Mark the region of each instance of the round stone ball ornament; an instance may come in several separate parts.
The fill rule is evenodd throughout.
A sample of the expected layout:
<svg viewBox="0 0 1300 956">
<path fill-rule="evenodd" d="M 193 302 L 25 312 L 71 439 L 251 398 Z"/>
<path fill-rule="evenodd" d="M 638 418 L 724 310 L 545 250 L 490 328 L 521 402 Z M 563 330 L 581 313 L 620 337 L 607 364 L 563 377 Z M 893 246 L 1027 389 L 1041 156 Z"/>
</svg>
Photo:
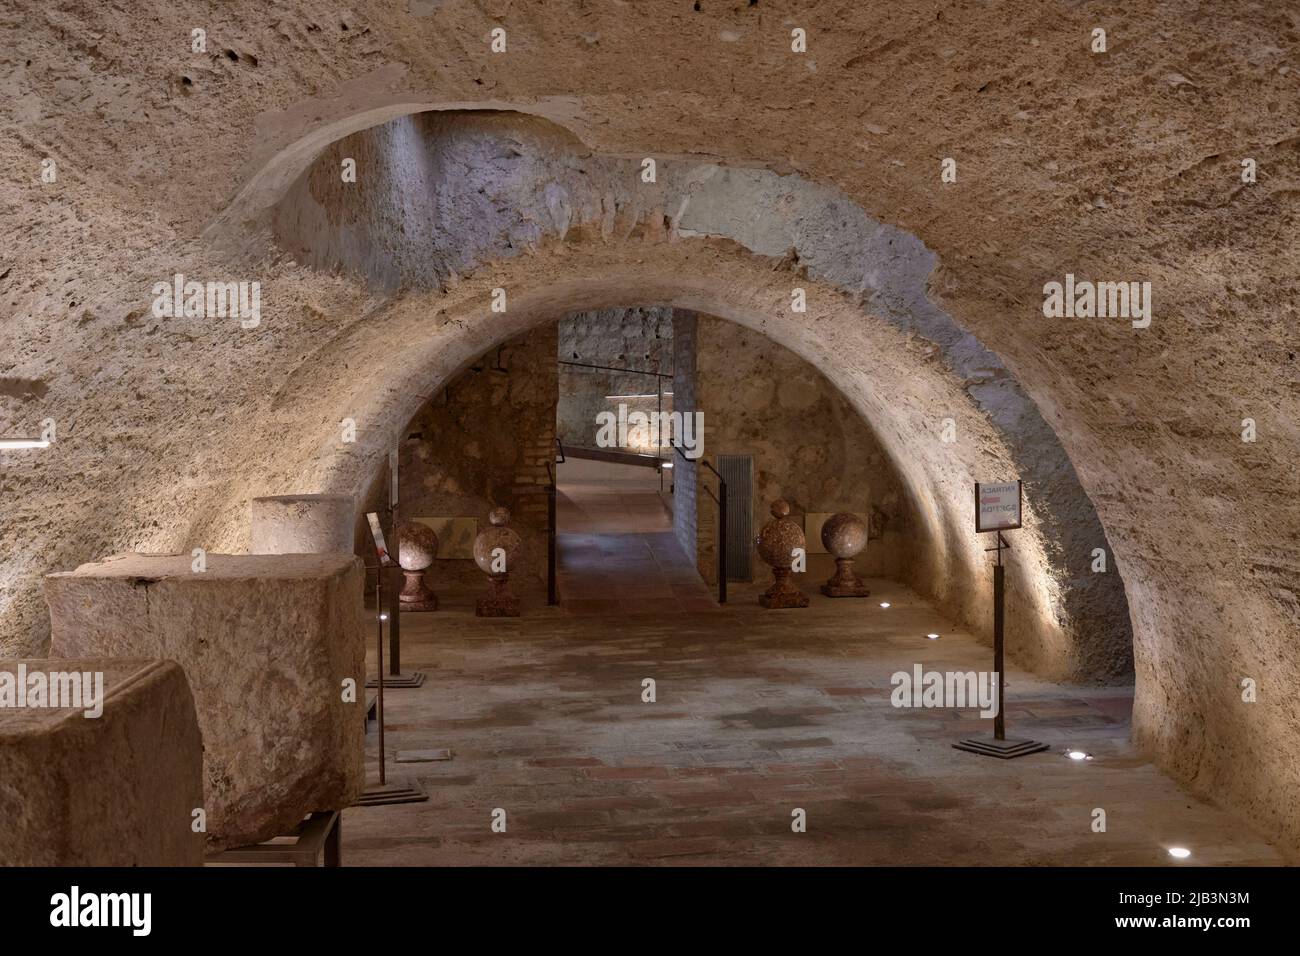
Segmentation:
<svg viewBox="0 0 1300 956">
<path fill-rule="evenodd" d="M 426 584 L 425 572 L 433 563 L 437 556 L 439 541 L 436 532 L 426 525 L 418 523 L 403 523 L 398 530 L 398 561 L 405 579 L 404 585 L 399 597 L 401 611 L 436 611 L 439 607 L 437 596 Z"/>
<path fill-rule="evenodd" d="M 847 512 L 833 514 L 822 526 L 821 533 L 822 545 L 836 560 L 836 571 L 821 587 L 822 593 L 830 597 L 867 597 L 870 593 L 854 570 L 853 559 L 866 547 L 868 539 L 868 527 L 857 515 Z"/>
<path fill-rule="evenodd" d="M 789 517 L 791 507 L 785 499 L 777 499 L 771 505 L 772 520 L 765 524 L 756 539 L 757 549 L 761 558 L 772 567 L 773 577 L 772 583 L 759 598 L 760 605 L 766 608 L 781 608 L 808 607 L 809 600 L 792 581 L 792 569 L 795 549 L 805 548 L 805 535 L 798 523 Z"/>
<path fill-rule="evenodd" d="M 510 512 L 501 506 L 489 512 L 489 527 L 479 532 L 473 546 L 474 559 L 479 568 L 488 576 L 489 590 L 476 601 L 476 616 L 496 617 L 503 616 L 520 616 L 519 601 L 511 592 L 508 585 L 509 573 L 515 569 L 522 552 L 522 542 L 518 534 L 507 526 L 510 519 Z"/>
</svg>

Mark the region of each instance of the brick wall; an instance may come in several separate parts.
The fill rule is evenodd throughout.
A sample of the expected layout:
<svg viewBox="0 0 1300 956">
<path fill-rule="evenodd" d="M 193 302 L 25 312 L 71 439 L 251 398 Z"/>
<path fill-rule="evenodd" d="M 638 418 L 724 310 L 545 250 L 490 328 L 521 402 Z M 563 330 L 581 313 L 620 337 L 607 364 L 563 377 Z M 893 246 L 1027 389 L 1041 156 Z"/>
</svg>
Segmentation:
<svg viewBox="0 0 1300 956">
<path fill-rule="evenodd" d="M 423 516 L 473 516 L 485 528 L 488 510 L 501 504 L 511 510 L 511 525 L 524 541 L 523 574 L 528 581 L 545 583 L 548 465 L 554 456 L 557 389 L 556 361 L 557 327 L 552 324 L 531 331 L 486 354 L 437 393 L 420 410 L 407 427 L 400 451 L 401 519 Z M 432 570 L 435 588 L 439 580 L 480 585 L 484 577 L 471 560 L 438 560 Z"/>
</svg>

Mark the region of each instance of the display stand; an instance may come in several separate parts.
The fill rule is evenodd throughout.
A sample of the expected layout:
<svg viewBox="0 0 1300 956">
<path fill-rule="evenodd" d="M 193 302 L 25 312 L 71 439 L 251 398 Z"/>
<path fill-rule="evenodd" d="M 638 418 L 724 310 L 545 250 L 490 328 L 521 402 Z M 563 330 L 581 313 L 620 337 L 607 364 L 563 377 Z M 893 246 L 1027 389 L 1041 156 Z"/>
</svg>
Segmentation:
<svg viewBox="0 0 1300 956">
<path fill-rule="evenodd" d="M 379 783 L 377 787 L 366 788 L 356 806 L 372 806 L 426 801 L 429 796 L 415 782 L 388 784 L 386 772 L 384 693 L 386 687 L 391 686 L 386 679 L 367 681 L 367 687 L 376 687 L 375 715 L 378 737 Z M 376 515 L 372 513 L 368 516 L 378 558 L 376 567 L 377 585 L 377 643 L 376 674 L 384 675 L 384 652 L 383 641 L 385 616 L 389 617 L 391 638 L 391 626 L 395 619 L 396 591 L 392 592 L 389 615 L 381 614 L 383 589 L 382 584 L 384 572 L 393 565 Z M 420 686 L 416 683 L 404 686 Z"/>
<path fill-rule="evenodd" d="M 406 689 L 421 687 L 427 677 L 422 671 L 402 672 L 400 639 L 401 617 L 400 597 L 401 585 L 394 580 L 401 577 L 397 562 L 392 556 L 401 555 L 397 516 L 398 496 L 398 453 L 395 448 L 388 454 L 389 473 L 387 511 L 390 532 L 393 540 L 391 550 L 385 546 L 377 515 L 371 513 L 368 517 L 377 548 L 380 552 L 380 565 L 377 572 L 376 591 L 376 609 L 386 606 L 389 623 L 390 670 L 386 673 L 380 668 L 384 687 Z M 375 687 L 379 678 L 367 680 L 367 687 Z"/>
<path fill-rule="evenodd" d="M 1007 739 L 1005 729 L 1004 698 L 1004 616 L 1005 570 L 1002 561 L 1002 551 L 1011 547 L 1002 535 L 1002 531 L 1020 527 L 1021 484 L 1018 480 L 1014 485 L 1014 517 L 1011 518 L 1011 482 L 990 486 L 991 490 L 982 496 L 980 483 L 976 483 L 976 533 L 996 532 L 996 546 L 985 551 L 997 551 L 997 563 L 994 567 L 994 671 L 997 688 L 997 707 L 992 735 L 982 735 L 966 738 L 953 745 L 958 750 L 1007 759 L 1048 750 L 1048 744 L 1028 739 Z M 985 519 L 993 515 L 997 516 L 987 523 Z"/>
</svg>

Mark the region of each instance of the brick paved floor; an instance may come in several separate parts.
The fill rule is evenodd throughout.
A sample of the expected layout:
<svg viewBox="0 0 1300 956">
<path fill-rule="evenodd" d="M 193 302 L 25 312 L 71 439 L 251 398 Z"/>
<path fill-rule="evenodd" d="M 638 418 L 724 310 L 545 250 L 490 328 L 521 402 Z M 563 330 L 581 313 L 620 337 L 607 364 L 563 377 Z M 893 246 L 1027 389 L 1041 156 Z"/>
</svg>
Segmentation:
<svg viewBox="0 0 1300 956">
<path fill-rule="evenodd" d="M 1052 745 L 1050 752 L 1005 762 L 952 750 L 951 742 L 989 727 L 972 711 L 895 709 L 889 704 L 890 674 L 919 662 L 928 670 L 978 670 L 990 666 L 990 652 L 900 585 L 873 581 L 871 600 L 832 600 L 815 593 L 807 610 L 764 611 L 755 604 L 756 587 L 736 588 L 731 605 L 705 612 L 669 613 L 674 595 L 660 595 L 665 613 L 629 615 L 529 605 L 523 618 L 500 621 L 472 617 L 473 594 L 444 593 L 444 610 L 403 616 L 404 664 L 429 674 L 425 687 L 388 693 L 389 778 L 417 777 L 430 790 L 429 802 L 344 812 L 344 861 L 371 865 L 509 865 L 510 864 L 1142 864 L 1204 865 L 1280 862 L 1277 852 L 1229 813 L 1194 798 L 1162 775 L 1127 743 L 1131 689 L 1056 686 L 1012 669 L 1007 676 L 1008 724 L 1013 735 L 1034 735 Z M 439 763 L 393 765 L 394 751 L 450 747 L 455 759 Z M 1094 753 L 1095 760 L 1076 764 L 1060 754 L 1068 745 Z M 808 832 L 791 832 L 791 810 L 807 811 Z M 1194 851 L 1191 860 L 1176 864 L 1166 846 L 1185 845 Z M 656 703 L 642 703 L 642 678 L 658 682 Z M 489 829 L 493 808 L 504 808 L 508 832 Z M 1105 808 L 1106 834 L 1091 831 L 1093 808 Z M 371 776 L 376 770 L 376 735 L 367 737 Z"/>
</svg>

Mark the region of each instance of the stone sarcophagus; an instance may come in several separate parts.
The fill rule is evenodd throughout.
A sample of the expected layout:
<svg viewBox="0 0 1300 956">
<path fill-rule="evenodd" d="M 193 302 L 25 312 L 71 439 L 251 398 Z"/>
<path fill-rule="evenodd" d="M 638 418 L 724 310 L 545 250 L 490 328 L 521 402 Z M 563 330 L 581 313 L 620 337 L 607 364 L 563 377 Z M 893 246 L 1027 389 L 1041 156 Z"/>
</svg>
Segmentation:
<svg viewBox="0 0 1300 956">
<path fill-rule="evenodd" d="M 180 663 L 193 693 L 204 747 L 204 798 L 209 850 L 260 842 L 289 830 L 310 812 L 341 809 L 357 801 L 364 788 L 364 639 L 362 629 L 363 564 L 355 556 L 338 554 L 207 555 L 204 571 L 189 556 L 125 554 L 46 577 L 46 595 L 50 610 L 53 653 L 60 656 L 157 657 Z"/>
<path fill-rule="evenodd" d="M 171 661 L 97 658 L 46 660 L 0 660 L 0 866 L 199 866 L 204 859 L 204 836 L 195 829 L 195 811 L 203 806 L 202 745 L 192 696 L 182 669 Z"/>
</svg>

